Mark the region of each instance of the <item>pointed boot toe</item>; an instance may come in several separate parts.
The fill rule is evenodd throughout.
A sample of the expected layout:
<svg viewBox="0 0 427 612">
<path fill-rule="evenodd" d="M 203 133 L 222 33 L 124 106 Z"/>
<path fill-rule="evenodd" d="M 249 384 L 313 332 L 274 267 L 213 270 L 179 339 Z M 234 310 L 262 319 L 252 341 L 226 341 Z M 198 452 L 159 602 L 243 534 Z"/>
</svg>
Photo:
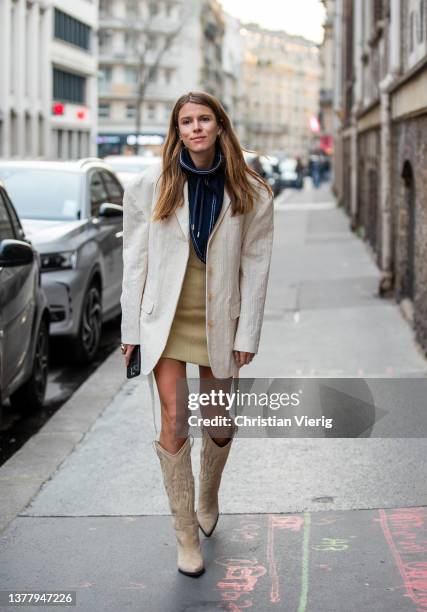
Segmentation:
<svg viewBox="0 0 427 612">
<path fill-rule="evenodd" d="M 198 511 L 197 514 L 198 523 L 201 530 L 206 537 L 210 537 L 215 529 L 219 518 L 219 512 L 215 515 L 204 513 Z"/>
</svg>

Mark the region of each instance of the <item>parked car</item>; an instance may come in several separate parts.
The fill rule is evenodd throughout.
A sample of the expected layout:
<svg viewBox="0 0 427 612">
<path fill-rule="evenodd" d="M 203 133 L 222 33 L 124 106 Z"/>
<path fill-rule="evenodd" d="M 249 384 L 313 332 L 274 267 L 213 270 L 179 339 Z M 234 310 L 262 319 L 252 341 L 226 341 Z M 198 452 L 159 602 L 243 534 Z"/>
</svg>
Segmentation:
<svg viewBox="0 0 427 612">
<path fill-rule="evenodd" d="M 247 164 L 261 176 L 266 179 L 273 191 L 275 197 L 281 192 L 280 175 L 277 165 L 278 159 L 252 153 L 244 152 L 244 157 Z"/>
<path fill-rule="evenodd" d="M 52 336 L 60 336 L 68 339 L 70 346 L 69 356 L 74 362 L 87 363 L 93 360 L 99 345 L 102 323 L 120 314 L 120 301 L 122 277 L 122 209 L 123 187 L 105 163 L 96 158 L 71 162 L 0 162 L 0 178 L 5 184 L 19 214 L 26 234 L 40 253 L 41 259 L 42 284 L 47 294 L 51 319 L 50 332 Z"/>
<path fill-rule="evenodd" d="M 0 406 L 8 397 L 12 404 L 24 410 L 38 408 L 43 405 L 47 383 L 49 347 L 49 317 L 48 302 L 40 281 L 40 257 L 26 237 L 21 223 L 3 184 L 0 181 Z"/>
<path fill-rule="evenodd" d="M 279 163 L 280 177 L 281 184 L 282 188 L 294 188 L 301 189 L 303 186 L 303 177 L 302 166 L 300 171 L 298 171 L 298 160 L 293 158 L 285 158 Z"/>
<path fill-rule="evenodd" d="M 160 161 L 160 157 L 156 156 L 147 156 L 149 155 L 139 156 L 120 155 L 116 156 L 108 156 L 104 158 L 104 162 L 108 164 L 118 176 L 118 177 L 125 188 L 133 178 L 138 174 L 144 171 L 149 166 Z"/>
</svg>

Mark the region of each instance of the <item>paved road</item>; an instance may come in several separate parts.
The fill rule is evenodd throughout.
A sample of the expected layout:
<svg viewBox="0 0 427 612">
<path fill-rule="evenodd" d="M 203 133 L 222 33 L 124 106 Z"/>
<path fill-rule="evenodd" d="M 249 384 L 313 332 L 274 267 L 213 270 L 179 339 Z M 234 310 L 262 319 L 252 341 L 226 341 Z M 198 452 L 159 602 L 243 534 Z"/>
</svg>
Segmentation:
<svg viewBox="0 0 427 612">
<path fill-rule="evenodd" d="M 196 581 L 176 572 L 174 538 L 158 461 L 150 444 L 154 438 L 146 379 L 125 381 L 120 354 L 116 351 L 31 441 L 0 469 L 0 517 L 4 529 L 0 539 L 0 589 L 76 589 L 79 611 L 117 611 L 285 610 L 291 612 L 378 611 L 427 610 L 427 445 L 424 437 L 381 437 L 403 429 L 402 435 L 413 434 L 413 423 L 424 423 L 425 406 L 413 399 L 426 380 L 427 363 L 394 301 L 377 298 L 376 289 L 379 275 L 366 246 L 349 231 L 346 215 L 335 207 L 327 187 L 295 194 L 288 192 L 276 203 L 275 243 L 260 353 L 241 375 L 247 377 L 357 377 L 362 385 L 370 377 L 385 378 L 376 402 L 383 402 L 384 415 L 371 429 L 371 438 L 250 439 L 240 434 L 233 447 L 222 480 L 220 521 L 212 539 L 201 538 L 207 572 Z M 200 439 L 194 439 L 193 470 L 198 478 Z M 392 385 L 400 378 L 411 401 L 406 404 L 403 386 L 391 394 Z M 188 376 L 197 376 L 196 366 L 188 366 Z"/>
</svg>

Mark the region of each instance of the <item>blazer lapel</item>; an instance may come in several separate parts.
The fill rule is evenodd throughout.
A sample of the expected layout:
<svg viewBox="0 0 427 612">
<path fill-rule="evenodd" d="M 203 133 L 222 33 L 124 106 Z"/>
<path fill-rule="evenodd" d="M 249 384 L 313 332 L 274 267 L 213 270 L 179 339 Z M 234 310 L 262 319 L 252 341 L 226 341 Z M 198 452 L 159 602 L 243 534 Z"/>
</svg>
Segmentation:
<svg viewBox="0 0 427 612">
<path fill-rule="evenodd" d="M 222 206 L 219 216 L 212 230 L 208 240 L 208 245 L 209 243 L 213 237 L 219 225 L 223 219 L 226 212 L 230 206 L 231 202 L 231 201 L 226 189 L 224 189 L 224 194 Z"/>
<path fill-rule="evenodd" d="M 176 216 L 182 231 L 187 241 L 189 241 L 189 212 L 188 189 L 188 182 L 186 181 L 184 185 L 184 201 L 183 205 L 178 207 L 175 211 Z"/>
</svg>

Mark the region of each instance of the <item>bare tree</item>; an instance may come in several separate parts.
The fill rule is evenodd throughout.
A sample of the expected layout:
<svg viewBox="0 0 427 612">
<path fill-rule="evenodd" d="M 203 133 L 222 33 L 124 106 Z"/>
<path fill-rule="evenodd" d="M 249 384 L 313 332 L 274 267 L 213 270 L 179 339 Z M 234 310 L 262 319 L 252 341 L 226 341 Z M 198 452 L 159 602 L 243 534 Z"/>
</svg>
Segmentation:
<svg viewBox="0 0 427 612">
<path fill-rule="evenodd" d="M 135 120 L 135 127 L 136 141 L 134 147 L 134 153 L 138 155 L 139 149 L 138 137 L 141 132 L 142 124 L 142 106 L 146 96 L 148 87 L 154 79 L 161 64 L 163 58 L 183 29 L 185 21 L 185 17 L 182 13 L 180 23 L 173 29 L 166 32 L 162 32 L 162 36 L 157 35 L 159 29 L 155 27 L 156 14 L 152 14 L 142 26 L 136 21 L 129 25 L 128 30 L 133 36 L 134 51 L 137 57 L 136 109 Z M 159 44 L 155 54 L 150 59 L 151 42 L 156 33 Z"/>
</svg>

